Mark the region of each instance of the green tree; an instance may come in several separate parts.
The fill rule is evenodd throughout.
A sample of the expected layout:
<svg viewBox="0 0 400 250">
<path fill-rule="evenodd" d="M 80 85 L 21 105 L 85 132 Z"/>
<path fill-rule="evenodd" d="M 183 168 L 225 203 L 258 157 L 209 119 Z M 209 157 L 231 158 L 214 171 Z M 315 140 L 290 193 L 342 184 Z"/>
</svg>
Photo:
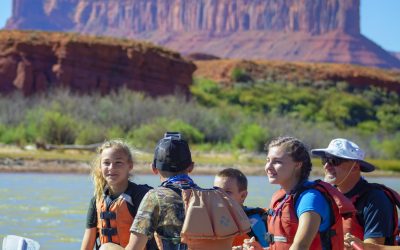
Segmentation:
<svg viewBox="0 0 400 250">
<path fill-rule="evenodd" d="M 319 112 L 320 117 L 327 121 L 331 121 L 338 127 L 342 129 L 347 127 L 354 126 L 361 122 L 373 119 L 373 108 L 371 104 L 361 96 L 356 95 L 352 95 L 348 93 L 342 92 L 334 92 L 332 91 L 323 102 L 323 104 Z"/>
<path fill-rule="evenodd" d="M 264 128 L 257 124 L 246 124 L 242 126 L 241 126 L 236 134 L 232 140 L 232 143 L 235 147 L 248 150 L 249 151 L 259 151 L 257 152 L 263 151 L 265 142 L 268 140 L 269 136 L 268 131 Z"/>
<path fill-rule="evenodd" d="M 38 134 L 41 139 L 45 142 L 53 144 L 73 144 L 75 140 L 76 134 L 77 122 L 73 118 L 68 115 L 53 111 L 48 111 L 43 114 L 43 116 L 38 125 Z"/>
<path fill-rule="evenodd" d="M 381 127 L 385 129 L 390 132 L 394 132 L 400 130 L 400 104 L 384 104 L 377 108 L 377 113 L 376 115 L 379 121 Z"/>
</svg>

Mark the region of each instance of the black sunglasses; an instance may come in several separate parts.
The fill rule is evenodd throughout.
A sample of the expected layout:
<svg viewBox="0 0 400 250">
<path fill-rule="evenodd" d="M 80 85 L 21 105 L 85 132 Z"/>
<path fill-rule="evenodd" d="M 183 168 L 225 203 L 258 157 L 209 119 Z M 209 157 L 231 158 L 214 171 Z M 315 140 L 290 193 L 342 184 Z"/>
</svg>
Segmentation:
<svg viewBox="0 0 400 250">
<path fill-rule="evenodd" d="M 323 165 L 325 165 L 327 163 L 332 166 L 338 166 L 343 163 L 350 160 L 341 158 L 333 157 L 323 157 L 321 158 L 322 164 Z"/>
</svg>

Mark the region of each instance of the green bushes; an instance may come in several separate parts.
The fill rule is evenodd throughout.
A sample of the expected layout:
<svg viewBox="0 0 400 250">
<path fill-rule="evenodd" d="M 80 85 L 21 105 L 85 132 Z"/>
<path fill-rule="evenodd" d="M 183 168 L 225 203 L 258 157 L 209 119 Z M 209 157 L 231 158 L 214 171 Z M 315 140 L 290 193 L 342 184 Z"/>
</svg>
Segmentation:
<svg viewBox="0 0 400 250">
<path fill-rule="evenodd" d="M 128 138 L 132 143 L 134 145 L 141 148 L 152 149 L 158 140 L 163 136 L 166 131 L 177 131 L 181 132 L 185 139 L 192 143 L 200 143 L 204 140 L 204 136 L 199 130 L 192 126 L 180 120 L 169 120 L 165 118 L 157 118 L 150 123 L 144 124 L 138 128 L 133 130 L 128 134 Z"/>
<path fill-rule="evenodd" d="M 38 137 L 43 141 L 53 144 L 74 144 L 77 132 L 76 130 L 77 124 L 73 118 L 68 115 L 62 114 L 58 112 L 48 111 L 44 113 L 42 118 L 37 125 L 38 127 Z"/>
<path fill-rule="evenodd" d="M 48 94 L 40 94 L 27 98 L 18 94 L 0 97 L 0 143 L 17 144 L 21 145 L 38 142 L 57 144 L 87 144 L 96 143 L 112 138 L 126 138 L 135 146 L 141 149 L 152 150 L 157 141 L 167 131 L 180 131 L 196 148 L 204 150 L 225 150 L 244 149 L 248 151 L 263 151 L 263 146 L 270 138 L 282 135 L 291 135 L 303 140 L 312 148 L 326 146 L 332 138 L 343 137 L 353 140 L 366 150 L 369 157 L 385 159 L 400 158 L 398 146 L 400 145 L 398 131 L 400 127 L 400 99 L 397 94 L 375 89 L 352 91 L 344 87 L 338 89 L 333 86 L 324 86 L 316 88 L 311 85 L 298 86 L 287 82 L 242 82 L 225 86 L 206 79 L 197 79 L 191 89 L 193 97 L 189 100 L 182 95 L 160 97 L 156 99 L 124 89 L 105 96 L 97 95 L 76 95 L 64 90 L 57 90 Z"/>
<path fill-rule="evenodd" d="M 244 124 L 238 131 L 236 135 L 233 137 L 232 142 L 233 146 L 251 151 L 261 152 L 264 148 L 264 146 L 269 137 L 267 130 L 263 128 L 257 124 Z"/>
</svg>

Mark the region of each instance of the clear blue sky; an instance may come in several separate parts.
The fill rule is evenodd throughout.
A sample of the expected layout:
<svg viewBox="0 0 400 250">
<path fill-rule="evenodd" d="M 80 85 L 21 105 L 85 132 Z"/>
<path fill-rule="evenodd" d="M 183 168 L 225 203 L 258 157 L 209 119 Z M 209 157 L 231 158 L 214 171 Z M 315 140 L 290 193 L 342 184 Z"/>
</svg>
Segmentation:
<svg viewBox="0 0 400 250">
<path fill-rule="evenodd" d="M 385 49 L 391 51 L 400 52 L 400 18 L 395 16 L 400 14 L 400 0 L 361 0 L 361 33 L 372 40 Z M 6 20 L 11 14 L 12 4 L 12 0 L 0 0 L 0 28 L 4 27 Z"/>
</svg>

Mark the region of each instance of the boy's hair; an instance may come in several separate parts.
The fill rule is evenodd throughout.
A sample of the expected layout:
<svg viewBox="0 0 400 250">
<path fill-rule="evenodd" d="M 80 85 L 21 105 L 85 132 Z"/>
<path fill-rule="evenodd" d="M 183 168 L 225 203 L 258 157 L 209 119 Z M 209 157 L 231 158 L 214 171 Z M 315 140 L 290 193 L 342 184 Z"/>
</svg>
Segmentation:
<svg viewBox="0 0 400 250">
<path fill-rule="evenodd" d="M 187 169 L 177 172 L 166 171 L 162 170 L 158 170 L 158 171 L 160 175 L 161 176 L 165 178 L 167 178 L 178 175 L 183 174 L 187 174 Z"/>
<path fill-rule="evenodd" d="M 248 182 L 246 177 L 240 170 L 232 168 L 226 168 L 217 173 L 217 175 L 215 176 L 229 178 L 234 178 L 236 179 L 239 190 L 239 191 L 243 191 L 247 190 Z"/>
<path fill-rule="evenodd" d="M 134 160 L 131 147 L 122 139 L 113 139 L 111 140 L 105 141 L 102 145 L 97 148 L 97 155 L 91 164 L 91 174 L 94 184 L 94 194 L 97 200 L 101 198 L 103 194 L 106 185 L 106 181 L 103 176 L 101 170 L 101 155 L 104 150 L 109 148 L 113 148 L 121 150 L 127 155 L 129 163 L 133 164 Z"/>
</svg>

